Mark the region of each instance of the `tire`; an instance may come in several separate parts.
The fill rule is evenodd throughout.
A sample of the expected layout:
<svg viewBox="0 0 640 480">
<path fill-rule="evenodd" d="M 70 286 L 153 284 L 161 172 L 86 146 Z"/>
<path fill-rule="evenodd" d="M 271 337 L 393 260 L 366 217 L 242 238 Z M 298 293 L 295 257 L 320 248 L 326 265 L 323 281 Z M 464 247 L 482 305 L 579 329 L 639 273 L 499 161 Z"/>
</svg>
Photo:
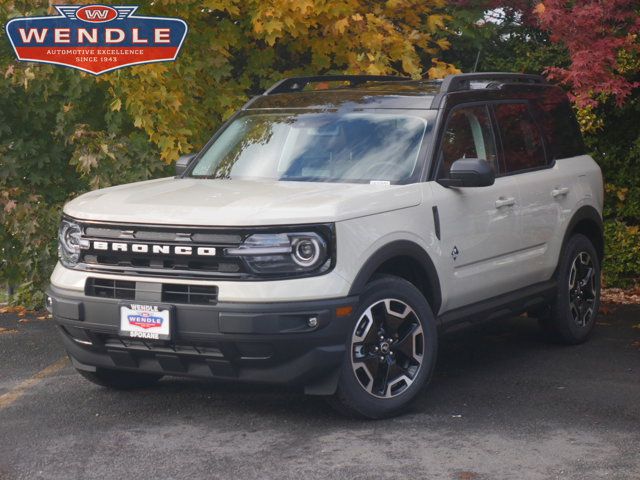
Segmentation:
<svg viewBox="0 0 640 480">
<path fill-rule="evenodd" d="M 551 335 L 553 339 L 562 343 L 573 345 L 585 342 L 592 332 L 598 312 L 600 303 L 600 290 L 601 286 L 600 277 L 601 269 L 599 257 L 591 241 L 582 234 L 574 234 L 565 245 L 559 264 L 557 277 L 558 285 L 557 294 L 552 304 L 539 318 L 539 322 L 544 331 Z"/>
<path fill-rule="evenodd" d="M 95 372 L 91 372 L 77 369 L 78 373 L 91 382 L 100 386 L 115 389 L 124 390 L 149 387 L 153 385 L 162 378 L 162 375 L 157 375 L 144 373 L 123 371 L 97 368 Z"/>
<path fill-rule="evenodd" d="M 367 285 L 353 316 L 353 326 L 346 341 L 345 357 L 341 367 L 336 394 L 328 400 L 337 409 L 346 415 L 374 419 L 389 417 L 401 413 L 430 381 L 435 365 L 437 353 L 437 329 L 433 313 L 427 301 L 419 290 L 406 280 L 392 276 L 380 276 Z"/>
</svg>

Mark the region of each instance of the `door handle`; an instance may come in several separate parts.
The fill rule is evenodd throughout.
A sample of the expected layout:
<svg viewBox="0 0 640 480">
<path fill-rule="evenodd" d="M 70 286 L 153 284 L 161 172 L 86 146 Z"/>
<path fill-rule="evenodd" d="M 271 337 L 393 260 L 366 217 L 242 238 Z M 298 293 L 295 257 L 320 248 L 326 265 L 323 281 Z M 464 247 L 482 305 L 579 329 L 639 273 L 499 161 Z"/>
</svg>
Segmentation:
<svg viewBox="0 0 640 480">
<path fill-rule="evenodd" d="M 500 197 L 499 199 L 495 201 L 495 208 L 499 208 L 516 205 L 515 204 L 515 198 L 513 197 L 504 198 L 506 197 Z"/>
<path fill-rule="evenodd" d="M 556 188 L 551 191 L 551 195 L 555 198 L 567 195 L 569 192 L 569 188 L 565 187 L 560 187 L 562 188 Z"/>
</svg>

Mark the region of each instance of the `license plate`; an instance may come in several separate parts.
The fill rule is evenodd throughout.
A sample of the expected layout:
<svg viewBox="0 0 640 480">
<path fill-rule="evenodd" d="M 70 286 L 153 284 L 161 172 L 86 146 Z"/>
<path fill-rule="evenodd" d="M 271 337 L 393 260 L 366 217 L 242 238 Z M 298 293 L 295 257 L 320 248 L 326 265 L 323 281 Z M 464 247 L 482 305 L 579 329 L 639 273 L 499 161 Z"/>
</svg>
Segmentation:
<svg viewBox="0 0 640 480">
<path fill-rule="evenodd" d="M 164 306 L 141 304 L 129 304 L 120 306 L 120 329 L 119 334 L 124 337 L 154 340 L 169 340 L 171 337 L 171 308 Z"/>
</svg>

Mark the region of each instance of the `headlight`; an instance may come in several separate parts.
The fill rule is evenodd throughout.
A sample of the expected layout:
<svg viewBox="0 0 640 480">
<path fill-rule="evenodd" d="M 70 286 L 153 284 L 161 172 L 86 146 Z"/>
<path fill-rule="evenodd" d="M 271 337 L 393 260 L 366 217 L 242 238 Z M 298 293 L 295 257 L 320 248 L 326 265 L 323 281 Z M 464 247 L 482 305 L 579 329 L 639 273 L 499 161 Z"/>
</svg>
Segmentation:
<svg viewBox="0 0 640 480">
<path fill-rule="evenodd" d="M 300 267 L 308 267 L 316 265 L 326 247 L 324 244 L 321 244 L 322 240 L 314 237 L 303 237 L 297 238 L 298 237 L 292 239 L 292 258 Z"/>
<path fill-rule="evenodd" d="M 254 234 L 247 237 L 240 247 L 225 250 L 227 254 L 242 257 L 250 269 L 257 274 L 299 274 L 324 271 L 330 267 L 330 258 L 327 241 L 319 234 L 315 232 L 297 232 L 293 233 Z"/>
<path fill-rule="evenodd" d="M 59 240 L 58 249 L 59 258 L 64 266 L 71 267 L 75 266 L 79 261 L 81 247 L 88 241 L 81 239 L 82 231 L 80 226 L 77 223 L 64 219 L 60 226 L 58 240 Z"/>
</svg>

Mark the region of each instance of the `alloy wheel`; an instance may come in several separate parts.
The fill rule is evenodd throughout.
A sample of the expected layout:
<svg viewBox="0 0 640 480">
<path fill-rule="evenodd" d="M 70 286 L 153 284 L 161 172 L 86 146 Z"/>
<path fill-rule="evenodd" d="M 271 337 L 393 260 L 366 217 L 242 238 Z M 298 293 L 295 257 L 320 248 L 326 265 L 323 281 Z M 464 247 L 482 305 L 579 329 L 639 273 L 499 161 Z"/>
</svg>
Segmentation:
<svg viewBox="0 0 640 480">
<path fill-rule="evenodd" d="M 353 371 L 362 388 L 376 398 L 390 398 L 398 396 L 409 388 L 416 378 L 421 368 L 424 352 L 424 332 L 416 312 L 406 303 L 397 299 L 389 298 L 377 301 L 367 308 L 356 323 L 351 342 L 351 359 Z"/>
<path fill-rule="evenodd" d="M 573 260 L 569 276 L 569 304 L 571 315 L 578 326 L 583 327 L 587 326 L 594 315 L 594 309 L 597 294 L 595 272 L 593 261 L 589 253 L 585 252 L 580 252 Z"/>
</svg>

